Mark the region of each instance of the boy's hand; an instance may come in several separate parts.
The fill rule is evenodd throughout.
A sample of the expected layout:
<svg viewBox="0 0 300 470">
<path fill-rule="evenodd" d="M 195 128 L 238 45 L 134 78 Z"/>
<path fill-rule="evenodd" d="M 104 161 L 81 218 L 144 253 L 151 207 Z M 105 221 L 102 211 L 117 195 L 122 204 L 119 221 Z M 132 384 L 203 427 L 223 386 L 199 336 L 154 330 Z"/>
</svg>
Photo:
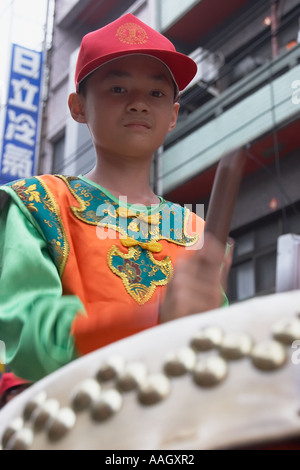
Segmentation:
<svg viewBox="0 0 300 470">
<path fill-rule="evenodd" d="M 173 277 L 167 287 L 166 294 L 160 310 L 160 323 L 162 323 L 192 314 L 198 313 L 221 307 L 222 301 L 222 293 L 221 286 L 226 284 L 226 280 L 231 260 L 231 255 L 225 259 L 225 248 L 215 237 L 210 234 L 206 233 L 204 245 L 200 250 L 193 251 L 191 256 L 184 257 L 177 260 Z M 221 269 L 222 264 L 225 269 Z"/>
</svg>

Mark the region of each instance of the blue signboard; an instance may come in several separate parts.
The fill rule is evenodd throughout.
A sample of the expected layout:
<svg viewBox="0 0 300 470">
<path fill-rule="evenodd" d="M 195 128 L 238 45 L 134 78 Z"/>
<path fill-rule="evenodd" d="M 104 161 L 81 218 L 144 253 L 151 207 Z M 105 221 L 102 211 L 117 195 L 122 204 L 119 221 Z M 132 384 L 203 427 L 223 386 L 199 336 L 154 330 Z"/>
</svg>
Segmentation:
<svg viewBox="0 0 300 470">
<path fill-rule="evenodd" d="M 12 56 L 7 103 L 0 168 L 0 183 L 3 184 L 19 178 L 26 178 L 35 174 L 37 159 L 37 143 L 39 131 L 40 98 L 41 92 L 42 70 L 42 52 L 39 52 L 27 49 L 19 45 L 14 44 L 12 47 Z"/>
</svg>

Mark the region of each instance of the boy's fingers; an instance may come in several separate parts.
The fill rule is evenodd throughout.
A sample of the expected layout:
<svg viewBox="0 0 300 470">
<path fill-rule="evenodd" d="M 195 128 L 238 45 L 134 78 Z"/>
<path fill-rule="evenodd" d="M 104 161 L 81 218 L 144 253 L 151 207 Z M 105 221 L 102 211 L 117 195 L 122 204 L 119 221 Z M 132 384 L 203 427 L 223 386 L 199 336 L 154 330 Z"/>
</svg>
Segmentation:
<svg viewBox="0 0 300 470">
<path fill-rule="evenodd" d="M 234 249 L 234 241 L 232 238 L 228 238 L 228 239 L 225 256 L 224 258 L 224 262 L 221 269 L 221 284 L 225 292 L 227 289 L 227 283 L 228 277 L 232 264 Z"/>
</svg>

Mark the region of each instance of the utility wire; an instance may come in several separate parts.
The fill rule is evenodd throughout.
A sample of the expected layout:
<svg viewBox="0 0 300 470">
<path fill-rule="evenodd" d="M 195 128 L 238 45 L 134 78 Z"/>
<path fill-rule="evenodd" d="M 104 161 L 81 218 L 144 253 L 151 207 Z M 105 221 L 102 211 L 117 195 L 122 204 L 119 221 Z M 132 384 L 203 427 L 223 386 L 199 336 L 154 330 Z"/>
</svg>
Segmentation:
<svg viewBox="0 0 300 470">
<path fill-rule="evenodd" d="M 258 48 L 260 45 L 266 41 L 265 37 L 263 37 L 258 39 L 254 44 L 253 41 L 249 47 L 245 50 L 244 48 L 243 53 L 243 57 L 247 55 L 249 52 L 251 48 L 251 51 L 254 47 Z M 266 11 L 266 5 L 263 5 L 262 8 L 258 9 L 258 11 L 255 7 L 250 11 L 255 13 L 257 18 L 261 15 L 262 11 Z M 73 163 L 74 161 L 74 155 L 72 154 L 65 159 L 65 166 L 69 165 L 69 163 Z M 244 22 L 248 22 L 249 25 L 249 15 L 247 11 L 244 15 Z M 240 29 L 244 27 L 244 23 L 242 22 L 243 23 L 235 28 L 240 30 Z M 231 36 L 235 36 L 234 35 L 236 31 L 237 30 L 231 29 Z M 61 125 L 63 123 L 68 115 L 67 113 L 61 121 Z M 282 21 L 282 25 L 286 24 Z M 202 60 L 206 60 L 204 56 Z M 242 56 L 242 53 L 239 54 Z M 80 151 L 80 155 L 82 154 Z M 75 158 L 76 160 L 76 156 L 75 154 Z M 68 159 L 70 158 L 71 160 Z"/>
<path fill-rule="evenodd" d="M 65 167 L 66 167 L 77 161 L 81 156 L 85 155 L 87 151 L 93 148 L 93 143 L 91 139 L 87 141 L 86 141 L 78 148 L 71 154 L 68 155 L 69 159 L 68 161 L 64 161 L 62 166 L 57 169 L 56 173 L 59 173 L 63 171 Z"/>
<path fill-rule="evenodd" d="M 99 6 L 106 0 L 101 0 L 94 3 L 92 7 L 88 10 L 87 10 L 86 14 L 82 19 L 80 24 L 79 21 L 72 30 L 73 35 L 81 28 L 81 24 L 89 17 L 98 10 Z M 258 17 L 260 13 L 260 9 L 254 5 L 248 13 L 248 10 L 244 16 L 245 19 L 240 21 L 238 26 L 235 28 L 240 31 L 243 27 L 242 21 L 247 21 L 249 25 L 249 16 L 252 12 L 256 13 L 257 17 Z M 61 50 L 61 48 L 67 44 L 72 38 L 64 38 L 61 42 L 56 45 L 53 44 L 51 50 L 51 54 L 54 54 L 56 50 Z M 223 43 L 222 38 L 220 38 L 217 43 L 214 44 L 212 48 L 219 48 Z M 230 29 L 231 33 L 229 39 L 234 37 L 236 30 L 233 28 Z M 204 55 L 200 62 L 206 60 L 207 56 Z M 33 76 L 39 71 L 35 70 L 32 75 Z M 265 10 L 265 5 L 263 5 L 263 10 Z M 64 122 L 63 119 L 59 122 Z M 12 0 L 13 3 L 16 0 Z M 3 106 L 4 108 L 7 104 Z"/>
<path fill-rule="evenodd" d="M 235 27 L 230 29 L 231 33 L 229 39 L 231 38 L 247 24 L 249 24 L 249 17 L 253 12 L 257 19 L 266 9 L 267 4 L 260 4 L 262 7 L 258 7 L 256 3 L 251 9 L 246 11 L 239 19 L 239 24 L 236 24 Z M 239 56 L 235 57 L 235 63 L 240 56 L 244 57 L 248 53 L 250 49 L 253 50 L 254 44 L 256 49 L 261 43 L 265 42 L 266 39 L 263 37 L 256 42 L 251 44 L 247 49 L 242 50 Z M 99 7 L 99 2 L 95 2 L 93 6 L 88 10 L 86 14 L 83 18 L 83 21 L 89 16 L 97 11 Z M 64 167 L 68 165 L 76 160 L 76 152 L 74 152 L 67 156 L 64 163 Z M 52 46 L 51 54 L 60 48 L 68 42 L 72 38 L 63 40 L 57 45 Z M 210 49 L 215 49 L 219 48 L 222 44 L 222 39 L 220 38 L 210 44 Z M 77 152 L 77 156 L 82 156 L 82 148 L 85 148 L 86 144 L 88 149 L 92 147 L 92 143 L 87 141 L 79 148 Z M 69 113 L 66 113 L 57 124 L 58 127 L 65 123 L 66 119 L 69 115 Z M 78 31 L 81 26 L 79 22 L 74 28 L 72 32 Z M 281 26 L 282 28 L 286 21 L 282 21 Z M 12 0 L 11 5 L 13 4 L 15 0 Z M 206 57 L 203 57 L 202 60 L 206 60 Z M 2 108 L 7 106 L 6 103 Z M 101 0 L 102 4 L 104 0 Z"/>
<path fill-rule="evenodd" d="M 280 163 L 279 147 L 278 140 L 277 127 L 275 111 L 276 106 L 275 104 L 274 87 L 274 83 L 272 79 L 272 63 L 269 69 L 269 84 L 270 88 L 271 106 L 272 123 L 273 123 L 272 131 L 274 147 L 275 164 L 276 174 L 277 180 L 279 184 L 279 188 L 283 187 L 282 177 Z M 286 209 L 282 203 L 281 205 L 282 214 L 283 220 L 283 233 L 287 233 L 287 220 Z"/>
<path fill-rule="evenodd" d="M 263 43 L 266 41 L 266 37 L 262 37 L 253 43 L 253 42 L 245 49 L 241 52 L 239 58 L 245 57 L 253 48 L 257 48 Z M 231 29 L 231 38 L 233 37 L 236 32 L 237 29 L 239 30 L 243 28 L 245 26 L 244 23 L 248 22 L 247 24 L 249 24 L 249 13 L 245 11 L 244 16 L 244 18 L 240 25 L 235 27 L 237 28 L 236 29 Z M 262 11 L 266 11 L 266 5 L 262 5 L 261 8 L 257 8 L 257 6 L 253 5 L 255 6 L 251 9 L 251 13 L 255 13 L 257 18 L 261 15 Z M 60 122 L 62 125 L 68 115 L 68 112 Z M 285 20 L 287 21 L 282 21 L 281 25 L 282 27 L 290 20 Z M 69 155 L 66 159 L 66 165 L 68 165 L 67 161 L 68 163 Z M 214 43 L 216 44 L 221 44 L 221 38 L 218 43 Z M 72 158 L 72 163 L 73 161 L 73 153 L 70 157 Z M 206 57 L 203 57 L 202 60 L 206 60 Z M 236 63 L 236 59 L 235 57 L 235 61 Z M 202 92 L 205 93 L 205 91 Z"/>
<path fill-rule="evenodd" d="M 267 165 L 263 163 L 254 155 L 250 152 L 249 148 L 251 148 L 251 144 L 250 143 L 245 146 L 245 149 L 249 159 L 250 159 L 260 166 L 263 171 L 269 175 L 272 179 L 273 180 L 275 180 L 281 194 L 287 203 L 289 204 L 293 211 L 295 215 L 300 215 L 300 211 L 297 208 L 295 204 L 290 198 L 283 184 L 282 183 L 282 178 L 278 179 L 277 171 L 275 169 L 275 175 L 274 173 Z"/>
</svg>

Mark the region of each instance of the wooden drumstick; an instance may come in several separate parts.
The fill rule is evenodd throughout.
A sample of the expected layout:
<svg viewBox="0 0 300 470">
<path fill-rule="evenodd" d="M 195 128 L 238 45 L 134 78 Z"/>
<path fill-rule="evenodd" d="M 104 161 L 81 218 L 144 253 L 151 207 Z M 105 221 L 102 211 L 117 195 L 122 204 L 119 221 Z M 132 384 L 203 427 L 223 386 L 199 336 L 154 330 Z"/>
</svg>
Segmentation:
<svg viewBox="0 0 300 470">
<path fill-rule="evenodd" d="M 237 149 L 225 155 L 220 161 L 218 165 L 214 181 L 206 218 L 205 231 L 213 234 L 222 244 L 226 245 L 227 240 L 230 229 L 231 221 L 243 173 L 244 166 L 246 159 L 246 153 L 244 149 Z"/>
</svg>

